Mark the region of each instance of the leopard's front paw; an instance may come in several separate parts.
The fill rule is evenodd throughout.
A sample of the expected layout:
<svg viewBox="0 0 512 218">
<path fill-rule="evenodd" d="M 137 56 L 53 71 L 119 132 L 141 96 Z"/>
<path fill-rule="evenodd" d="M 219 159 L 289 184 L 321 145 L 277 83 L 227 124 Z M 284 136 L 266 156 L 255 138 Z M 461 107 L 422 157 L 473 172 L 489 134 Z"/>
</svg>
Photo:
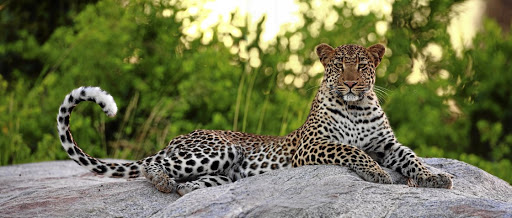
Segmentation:
<svg viewBox="0 0 512 218">
<path fill-rule="evenodd" d="M 377 173 L 378 179 L 378 183 L 387 184 L 392 184 L 392 180 L 391 177 L 386 171 L 382 170 L 381 171 Z"/>
<path fill-rule="evenodd" d="M 415 180 L 409 180 L 409 186 L 417 187 L 438 188 L 442 188 L 451 189 L 453 185 L 452 176 L 448 174 L 441 173 L 439 174 L 431 174 L 427 176 L 420 176 Z"/>
<path fill-rule="evenodd" d="M 384 170 L 380 168 L 378 170 L 365 172 L 363 175 L 361 175 L 366 181 L 384 184 L 392 184 L 392 180 L 390 175 Z"/>
</svg>

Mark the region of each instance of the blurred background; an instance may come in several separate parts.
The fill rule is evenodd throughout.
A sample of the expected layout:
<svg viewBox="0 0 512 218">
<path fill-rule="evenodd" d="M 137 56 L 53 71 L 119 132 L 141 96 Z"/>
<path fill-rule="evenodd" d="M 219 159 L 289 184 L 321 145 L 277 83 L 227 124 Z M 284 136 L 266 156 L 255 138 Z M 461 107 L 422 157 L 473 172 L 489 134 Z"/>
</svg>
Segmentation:
<svg viewBox="0 0 512 218">
<path fill-rule="evenodd" d="M 323 74 L 323 68 L 314 52 L 315 45 L 326 42 L 332 46 L 353 43 L 368 46 L 379 42 L 387 47 L 386 54 L 377 71 L 377 93 L 400 142 L 412 148 L 422 157 L 442 157 L 458 159 L 477 166 L 512 183 L 512 87 L 512 38 L 510 34 L 512 3 L 506 0 L 383 0 L 341 0 L 335 1 L 277 0 L 55 0 L 3 0 L 0 6 L 0 165 L 67 159 L 56 133 L 56 115 L 60 104 L 67 93 L 80 86 L 100 86 L 114 96 L 119 108 L 117 118 L 107 118 L 95 104 L 85 103 L 76 108 L 71 122 L 74 136 L 80 146 L 91 155 L 102 158 L 140 159 L 164 148 L 171 138 L 200 128 L 235 130 L 259 134 L 284 135 L 299 127 L 304 121 Z"/>
</svg>

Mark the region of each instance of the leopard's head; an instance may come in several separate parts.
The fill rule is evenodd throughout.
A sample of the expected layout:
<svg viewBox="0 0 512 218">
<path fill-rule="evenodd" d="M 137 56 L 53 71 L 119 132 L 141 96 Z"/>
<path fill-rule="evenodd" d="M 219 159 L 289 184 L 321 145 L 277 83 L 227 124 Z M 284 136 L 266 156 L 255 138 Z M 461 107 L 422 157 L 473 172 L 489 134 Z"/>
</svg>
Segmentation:
<svg viewBox="0 0 512 218">
<path fill-rule="evenodd" d="M 340 46 L 335 49 L 326 44 L 321 44 L 316 47 L 316 52 L 325 69 L 325 73 L 323 81 L 322 88 L 327 89 L 327 92 L 334 93 L 340 97 L 345 101 L 359 101 L 366 95 L 372 91 L 375 83 L 375 72 L 376 68 L 380 63 L 385 51 L 385 46 L 378 44 L 366 48 L 358 45 L 349 44 Z"/>
</svg>

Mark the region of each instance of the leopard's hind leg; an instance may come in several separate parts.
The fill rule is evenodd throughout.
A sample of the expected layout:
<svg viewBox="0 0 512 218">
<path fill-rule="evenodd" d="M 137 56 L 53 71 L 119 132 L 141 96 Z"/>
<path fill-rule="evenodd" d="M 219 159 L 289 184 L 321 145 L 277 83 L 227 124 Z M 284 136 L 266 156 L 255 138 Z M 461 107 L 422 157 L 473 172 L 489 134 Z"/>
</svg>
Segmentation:
<svg viewBox="0 0 512 218">
<path fill-rule="evenodd" d="M 149 181 L 160 191 L 168 193 L 168 192 L 179 191 L 179 194 L 185 194 L 196 189 L 226 184 L 239 179 L 245 177 L 245 173 L 241 169 L 241 164 L 244 157 L 244 150 L 240 145 L 231 143 L 230 141 L 222 138 L 216 132 L 194 131 L 193 133 L 180 136 L 172 140 L 167 147 L 154 156 L 147 158 L 143 161 L 144 165 L 144 174 Z"/>
<path fill-rule="evenodd" d="M 177 184 L 175 180 L 170 176 L 170 174 L 160 162 L 150 161 L 143 163 L 143 173 L 146 178 L 160 191 L 166 193 L 170 193 L 174 191 L 175 191 Z"/>
<path fill-rule="evenodd" d="M 226 176 L 222 175 L 207 175 L 198 177 L 194 180 L 178 184 L 170 175 L 160 163 L 154 162 L 151 162 L 144 164 L 144 176 L 160 191 L 166 193 L 170 193 L 175 191 L 182 196 L 192 191 L 197 189 L 216 186 L 231 183 L 232 179 Z"/>
<path fill-rule="evenodd" d="M 181 195 L 183 195 L 197 189 L 221 185 L 230 183 L 244 177 L 240 170 L 240 165 L 239 161 L 234 161 L 230 160 L 228 155 L 221 155 L 227 157 L 227 159 L 220 159 L 214 156 L 198 161 L 194 161 L 195 165 L 191 165 L 191 161 L 181 161 L 176 156 L 161 158 L 163 157 L 149 158 L 143 163 L 143 174 L 160 192 L 169 193 L 176 191 Z"/>
<path fill-rule="evenodd" d="M 177 185 L 177 193 L 181 195 L 182 196 L 194 190 L 202 188 L 217 186 L 225 184 L 232 183 L 232 179 L 226 176 L 222 175 L 206 175 L 200 177 L 195 180 L 183 183 Z"/>
</svg>

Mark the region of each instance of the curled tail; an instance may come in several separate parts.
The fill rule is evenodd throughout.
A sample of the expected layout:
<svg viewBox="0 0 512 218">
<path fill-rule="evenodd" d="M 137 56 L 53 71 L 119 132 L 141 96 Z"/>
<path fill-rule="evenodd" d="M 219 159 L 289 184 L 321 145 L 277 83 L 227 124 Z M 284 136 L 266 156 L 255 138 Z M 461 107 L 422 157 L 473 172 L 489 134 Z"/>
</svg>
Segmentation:
<svg viewBox="0 0 512 218">
<path fill-rule="evenodd" d="M 112 96 L 98 87 L 81 87 L 74 90 L 66 96 L 62 104 L 61 104 L 57 118 L 57 123 L 58 131 L 61 143 L 70 158 L 80 165 L 97 174 L 111 177 L 124 178 L 132 178 L 141 176 L 142 161 L 140 161 L 129 163 L 107 163 L 91 156 L 81 150 L 73 138 L 69 126 L 70 115 L 76 105 L 83 101 L 91 101 L 98 104 L 108 116 L 112 117 L 116 115 L 117 111 L 117 106 Z"/>
</svg>

